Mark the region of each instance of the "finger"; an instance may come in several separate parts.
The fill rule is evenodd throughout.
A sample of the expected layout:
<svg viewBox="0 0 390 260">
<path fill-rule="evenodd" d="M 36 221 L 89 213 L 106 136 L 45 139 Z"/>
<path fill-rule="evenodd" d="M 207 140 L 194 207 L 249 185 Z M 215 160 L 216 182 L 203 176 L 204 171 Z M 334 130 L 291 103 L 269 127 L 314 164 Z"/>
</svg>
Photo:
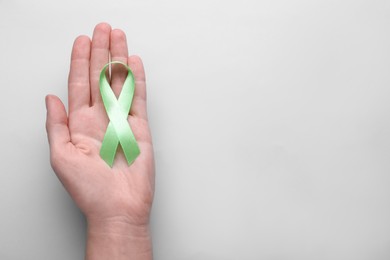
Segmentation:
<svg viewBox="0 0 390 260">
<path fill-rule="evenodd" d="M 119 61 L 123 63 L 127 64 L 128 53 L 126 37 L 124 32 L 118 29 L 116 29 L 111 31 L 110 43 L 111 61 Z M 111 82 L 111 86 L 116 96 L 119 97 L 123 84 L 127 75 L 127 69 L 120 65 L 112 65 Z"/>
<path fill-rule="evenodd" d="M 128 58 L 128 64 L 132 71 L 134 75 L 135 83 L 135 91 L 133 100 L 130 112 L 130 114 L 147 120 L 146 94 L 146 85 L 145 74 L 143 65 L 142 61 L 139 57 L 134 55 Z"/>
<path fill-rule="evenodd" d="M 99 85 L 99 78 L 100 72 L 103 67 L 109 60 L 109 49 L 111 28 L 109 24 L 103 23 L 99 23 L 95 28 L 93 35 L 91 49 L 90 71 L 91 105 L 100 104 L 102 101 L 100 96 Z"/>
<path fill-rule="evenodd" d="M 85 36 L 79 36 L 75 41 L 72 49 L 70 69 L 68 81 L 68 94 L 69 114 L 80 108 L 84 106 L 89 106 L 90 102 L 89 70 L 90 54 L 91 43 L 89 37 Z"/>
<path fill-rule="evenodd" d="M 65 144 L 70 142 L 70 137 L 68 125 L 68 121 L 66 111 L 64 106 L 60 99 L 57 96 L 49 95 L 45 99 L 47 111 L 46 127 L 50 148 L 51 151 L 55 152 L 60 150 Z"/>
</svg>

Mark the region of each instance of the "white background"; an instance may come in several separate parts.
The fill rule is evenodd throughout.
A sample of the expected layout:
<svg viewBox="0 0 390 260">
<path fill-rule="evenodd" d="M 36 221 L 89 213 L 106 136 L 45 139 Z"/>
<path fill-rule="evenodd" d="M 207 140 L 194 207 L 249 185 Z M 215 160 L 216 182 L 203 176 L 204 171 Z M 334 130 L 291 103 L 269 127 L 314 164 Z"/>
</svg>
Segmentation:
<svg viewBox="0 0 390 260">
<path fill-rule="evenodd" d="M 156 1 L 142 0 L 100 1 L 0 0 L 0 77 L 1 81 L 0 126 L 0 259 L 83 259 L 85 249 L 86 221 L 57 179 L 50 166 L 45 129 L 45 94 L 54 93 L 67 103 L 67 78 L 72 41 L 80 34 L 90 35 L 97 22 L 105 21 L 127 33 L 130 53 L 140 55 L 144 61 L 147 75 L 149 115 L 154 141 L 157 168 L 155 201 L 152 216 L 152 226 L 155 260 L 230 260 L 285 259 L 374 260 L 390 259 L 390 4 L 387 0 L 294 0 L 188 1 L 178 0 Z"/>
</svg>

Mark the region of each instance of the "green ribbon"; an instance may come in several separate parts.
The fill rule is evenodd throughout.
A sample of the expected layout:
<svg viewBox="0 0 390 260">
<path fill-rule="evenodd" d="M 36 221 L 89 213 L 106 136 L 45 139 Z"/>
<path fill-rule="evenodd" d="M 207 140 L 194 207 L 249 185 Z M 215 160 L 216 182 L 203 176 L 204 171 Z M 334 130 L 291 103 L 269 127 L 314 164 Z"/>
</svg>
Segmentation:
<svg viewBox="0 0 390 260">
<path fill-rule="evenodd" d="M 104 66 L 100 74 L 100 79 L 99 83 L 100 87 L 100 91 L 105 109 L 110 121 L 101 145 L 100 154 L 101 158 L 112 168 L 118 145 L 120 144 L 129 166 L 135 160 L 140 153 L 140 151 L 136 140 L 128 122 L 128 117 L 134 94 L 135 85 L 133 73 L 127 65 L 121 62 L 113 61 Z M 106 69 L 112 64 L 121 64 L 129 71 L 123 85 L 119 98 L 117 99 L 106 77 Z"/>
</svg>

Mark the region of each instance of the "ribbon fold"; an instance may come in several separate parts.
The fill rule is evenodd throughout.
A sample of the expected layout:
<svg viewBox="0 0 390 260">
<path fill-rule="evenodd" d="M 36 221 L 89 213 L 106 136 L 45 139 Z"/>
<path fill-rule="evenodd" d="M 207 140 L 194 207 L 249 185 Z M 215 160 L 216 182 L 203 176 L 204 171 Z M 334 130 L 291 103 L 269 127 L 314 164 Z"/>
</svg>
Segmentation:
<svg viewBox="0 0 390 260">
<path fill-rule="evenodd" d="M 135 88 L 134 76 L 130 68 L 124 63 L 117 61 L 113 61 L 106 64 L 101 71 L 99 82 L 101 95 L 106 112 L 110 121 L 103 139 L 100 154 L 101 158 L 111 167 L 113 166 L 116 152 L 119 144 L 120 144 L 129 166 L 131 165 L 140 153 L 139 147 L 129 124 L 128 119 L 129 112 L 131 107 Z M 116 97 L 106 77 L 106 69 L 113 64 L 119 64 L 124 66 L 128 72 L 127 76 L 123 84 L 121 92 L 118 99 Z"/>
</svg>

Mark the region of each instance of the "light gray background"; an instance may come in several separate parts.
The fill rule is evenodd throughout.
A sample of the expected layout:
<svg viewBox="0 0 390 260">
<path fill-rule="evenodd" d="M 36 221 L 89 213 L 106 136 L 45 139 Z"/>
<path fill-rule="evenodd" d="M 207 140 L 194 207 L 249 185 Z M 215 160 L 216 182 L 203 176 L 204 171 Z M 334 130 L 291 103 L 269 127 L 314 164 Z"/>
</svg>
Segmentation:
<svg viewBox="0 0 390 260">
<path fill-rule="evenodd" d="M 312 1 L 306 0 L 170 1 L 98 1 L 0 0 L 1 149 L 0 180 L 0 259 L 83 259 L 86 224 L 84 218 L 65 191 L 50 168 L 45 129 L 44 96 L 52 92 L 67 102 L 67 77 L 71 47 L 74 38 L 81 34 L 91 35 L 94 25 L 104 20 L 127 33 L 130 52 L 143 58 L 147 73 L 150 122 L 154 139 L 157 169 L 155 201 L 152 216 L 154 251 L 156 260 L 283 259 L 380 260 L 390 258 L 390 2 L 385 0 Z"/>
</svg>

